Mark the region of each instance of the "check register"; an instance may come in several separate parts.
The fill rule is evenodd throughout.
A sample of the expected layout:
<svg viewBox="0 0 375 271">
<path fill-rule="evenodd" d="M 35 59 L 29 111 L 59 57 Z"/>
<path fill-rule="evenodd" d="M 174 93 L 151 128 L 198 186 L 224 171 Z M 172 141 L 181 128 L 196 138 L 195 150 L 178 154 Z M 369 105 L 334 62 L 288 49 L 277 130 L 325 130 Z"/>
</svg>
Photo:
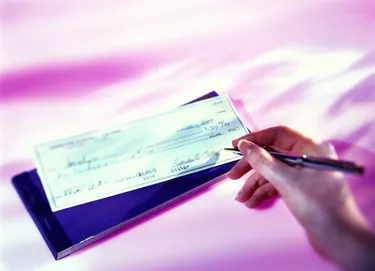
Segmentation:
<svg viewBox="0 0 375 271">
<path fill-rule="evenodd" d="M 249 132 L 240 119 L 229 97 L 219 95 L 214 91 L 197 99 L 168 112 L 114 127 L 110 127 L 40 144 L 35 147 L 36 168 L 19 174 L 13 178 L 12 182 L 26 208 L 55 259 L 58 260 L 82 248 L 148 216 L 220 180 L 222 176 L 231 169 L 240 157 L 233 153 L 222 151 L 232 140 Z"/>
</svg>

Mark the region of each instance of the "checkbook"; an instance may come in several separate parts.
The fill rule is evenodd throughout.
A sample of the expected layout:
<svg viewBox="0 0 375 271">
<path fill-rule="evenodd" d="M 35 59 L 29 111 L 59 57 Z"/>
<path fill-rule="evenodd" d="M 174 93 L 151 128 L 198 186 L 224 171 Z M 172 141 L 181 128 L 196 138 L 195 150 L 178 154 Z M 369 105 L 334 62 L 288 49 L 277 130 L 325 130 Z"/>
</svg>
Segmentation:
<svg viewBox="0 0 375 271">
<path fill-rule="evenodd" d="M 37 171 L 50 206 L 53 212 L 98 200 L 134 190 L 239 160 L 241 157 L 231 152 L 222 151 L 236 138 L 248 133 L 248 130 L 239 117 L 229 97 L 225 96 L 218 96 L 190 104 L 146 118 L 115 126 L 105 128 L 37 145 L 34 150 Z"/>
</svg>

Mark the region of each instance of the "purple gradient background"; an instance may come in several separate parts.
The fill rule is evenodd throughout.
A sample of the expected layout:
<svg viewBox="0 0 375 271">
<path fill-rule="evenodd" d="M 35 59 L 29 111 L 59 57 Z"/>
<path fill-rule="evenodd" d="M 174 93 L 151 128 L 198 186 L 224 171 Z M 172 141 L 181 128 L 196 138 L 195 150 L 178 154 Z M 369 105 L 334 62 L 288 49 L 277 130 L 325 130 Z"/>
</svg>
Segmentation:
<svg viewBox="0 0 375 271">
<path fill-rule="evenodd" d="M 0 270 L 166 270 L 221 270 L 338 270 L 334 266 L 317 256 L 309 246 L 302 230 L 280 199 L 257 210 L 249 210 L 233 200 L 244 179 L 237 181 L 226 180 L 173 208 L 56 263 L 9 181 L 13 175 L 33 167 L 32 146 L 36 143 L 113 123 L 125 122 L 175 107 L 213 90 L 230 95 L 247 125 L 253 130 L 280 124 L 291 126 L 315 138 L 333 141 L 341 157 L 363 163 L 368 169 L 363 179 L 351 177 L 349 181 L 360 207 L 375 227 L 375 121 L 375 6 L 372 0 L 324 1 L 291 0 L 279 1 L 220 1 L 216 0 L 168 1 L 71 0 L 49 1 L 45 0 L 23 1 L 3 0 L 0 9 L 0 145 L 0 230 Z"/>
</svg>

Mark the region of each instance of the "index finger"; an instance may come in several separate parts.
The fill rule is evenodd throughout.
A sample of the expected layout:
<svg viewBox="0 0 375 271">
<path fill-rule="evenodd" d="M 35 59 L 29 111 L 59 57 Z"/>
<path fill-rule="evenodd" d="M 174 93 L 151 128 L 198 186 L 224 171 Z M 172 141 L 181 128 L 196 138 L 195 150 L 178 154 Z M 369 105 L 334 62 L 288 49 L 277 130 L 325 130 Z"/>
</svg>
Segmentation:
<svg viewBox="0 0 375 271">
<path fill-rule="evenodd" d="M 274 148 L 277 150 L 291 150 L 298 144 L 310 146 L 311 145 L 315 145 L 313 141 L 300 133 L 288 127 L 284 126 L 277 126 L 250 133 L 232 141 L 233 147 L 237 148 L 240 140 L 243 139 L 250 141 L 260 146 L 264 146 Z"/>
</svg>

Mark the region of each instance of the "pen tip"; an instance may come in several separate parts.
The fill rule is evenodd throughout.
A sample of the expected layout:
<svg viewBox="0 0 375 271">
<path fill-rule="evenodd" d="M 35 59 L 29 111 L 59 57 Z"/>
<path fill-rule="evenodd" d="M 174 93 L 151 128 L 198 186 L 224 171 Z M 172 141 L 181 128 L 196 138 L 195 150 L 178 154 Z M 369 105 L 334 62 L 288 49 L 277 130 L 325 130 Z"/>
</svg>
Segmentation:
<svg viewBox="0 0 375 271">
<path fill-rule="evenodd" d="M 233 151 L 231 152 L 236 151 L 240 151 L 236 148 L 224 148 L 224 150 L 229 151 Z"/>
</svg>

